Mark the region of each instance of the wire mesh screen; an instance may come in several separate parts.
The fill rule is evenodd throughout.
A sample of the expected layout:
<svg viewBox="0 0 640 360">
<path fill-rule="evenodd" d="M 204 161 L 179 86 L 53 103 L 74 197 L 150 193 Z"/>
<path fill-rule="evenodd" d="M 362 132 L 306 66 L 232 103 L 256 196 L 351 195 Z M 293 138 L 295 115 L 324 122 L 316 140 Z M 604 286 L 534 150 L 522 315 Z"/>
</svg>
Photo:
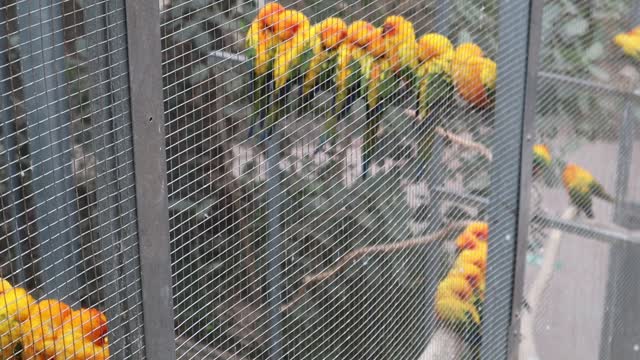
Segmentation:
<svg viewBox="0 0 640 360">
<path fill-rule="evenodd" d="M 304 2 L 261 3 L 233 1 L 164 0 L 160 4 L 174 311 L 178 358 L 329 359 L 476 358 L 486 339 L 498 339 L 484 350 L 486 359 L 507 356 L 499 342 L 506 338 L 510 312 L 518 187 L 527 35 L 528 3 L 506 4 L 501 14 L 497 1 Z M 496 125 L 496 94 L 520 96 L 501 105 L 502 123 Z M 486 263 L 490 232 L 503 236 Z M 502 88 L 496 86 L 496 63 L 510 64 L 505 70 Z M 484 312 L 485 299 L 495 301 L 491 316 Z M 486 316 L 493 319 L 484 331 Z"/>
<path fill-rule="evenodd" d="M 638 4 L 633 1 L 612 1 L 597 3 L 550 1 L 544 1 L 542 36 L 536 117 L 537 144 L 535 148 L 529 236 L 524 296 L 529 306 L 523 314 L 519 354 L 521 359 L 577 358 L 586 359 L 637 359 L 639 350 L 637 320 L 634 313 L 640 299 L 637 295 L 639 269 L 633 259 L 637 257 L 639 193 L 636 178 L 640 169 L 640 147 L 637 112 L 638 106 L 636 94 L 638 73 L 637 42 L 631 33 L 637 24 Z"/>
<path fill-rule="evenodd" d="M 67 359 L 142 358 L 142 317 L 132 149 L 131 121 L 129 117 L 128 80 L 124 1 L 106 1 L 8 0 L 0 3 L 0 155 L 0 254 L 2 283 L 0 301 L 0 359 Z"/>
</svg>

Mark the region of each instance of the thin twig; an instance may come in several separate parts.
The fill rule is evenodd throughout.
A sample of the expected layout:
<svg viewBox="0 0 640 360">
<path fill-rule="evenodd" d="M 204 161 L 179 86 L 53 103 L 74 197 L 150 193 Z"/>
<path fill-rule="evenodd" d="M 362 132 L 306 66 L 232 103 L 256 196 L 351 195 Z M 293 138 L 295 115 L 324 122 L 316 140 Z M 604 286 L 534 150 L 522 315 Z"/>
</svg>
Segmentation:
<svg viewBox="0 0 640 360">
<path fill-rule="evenodd" d="M 306 293 L 308 289 L 313 285 L 324 281 L 336 275 L 344 270 L 349 264 L 358 259 L 368 255 L 379 254 L 387 254 L 427 244 L 448 239 L 468 225 L 469 221 L 462 221 L 453 223 L 434 233 L 420 237 L 394 243 L 369 246 L 356 249 L 351 251 L 338 260 L 336 264 L 328 269 L 317 274 L 304 277 L 303 284 L 294 296 L 292 301 L 282 306 L 280 310 L 285 311 L 296 305 Z"/>
<path fill-rule="evenodd" d="M 491 150 L 482 144 L 447 131 L 440 127 L 435 130 L 437 134 L 438 134 L 451 142 L 464 147 L 468 148 L 477 152 L 491 162 L 493 158 Z"/>
<path fill-rule="evenodd" d="M 480 143 L 463 137 L 454 133 L 448 131 L 438 126 L 435 130 L 437 134 L 441 136 L 451 142 L 460 146 L 468 148 L 477 152 L 491 162 L 493 158 L 492 153 L 490 149 L 484 145 Z M 405 116 L 406 115 L 414 118 L 418 121 L 422 121 L 418 115 L 415 110 L 408 109 L 404 111 Z"/>
</svg>

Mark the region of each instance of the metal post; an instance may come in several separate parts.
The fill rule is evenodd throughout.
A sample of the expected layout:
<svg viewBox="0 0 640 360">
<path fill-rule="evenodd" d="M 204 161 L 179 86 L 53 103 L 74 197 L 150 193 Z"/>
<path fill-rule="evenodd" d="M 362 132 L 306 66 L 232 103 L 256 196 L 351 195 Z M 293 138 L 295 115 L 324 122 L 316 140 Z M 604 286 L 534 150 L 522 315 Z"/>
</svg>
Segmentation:
<svg viewBox="0 0 640 360">
<path fill-rule="evenodd" d="M 58 298 L 72 304 L 78 302 L 79 282 L 75 267 L 78 262 L 79 253 L 77 243 L 77 208 L 72 163 L 72 144 L 70 115 L 66 88 L 62 15 L 62 2 L 52 1 L 44 7 L 39 0 L 25 0 L 16 3 L 24 99 L 28 128 L 32 174 L 32 189 L 35 197 L 38 230 L 39 248 L 43 264 L 43 288 L 47 296 Z"/>
<path fill-rule="evenodd" d="M 268 360 L 282 360 L 282 316 L 280 308 L 282 303 L 284 285 L 282 281 L 281 270 L 284 248 L 281 226 L 281 205 L 283 201 L 283 195 L 281 186 L 282 176 L 279 164 L 280 154 L 280 141 L 281 133 L 276 130 L 267 140 L 267 213 L 268 223 L 266 260 L 267 264 L 267 274 L 269 310 L 268 331 L 268 341 L 269 347 Z"/>
<path fill-rule="evenodd" d="M 21 180 L 18 165 L 15 124 L 15 119 L 11 97 L 11 84 L 8 57 L 9 48 L 7 38 L 5 12 L 0 8 L 0 119 L 2 123 L 2 132 L 4 137 L 5 159 L 7 163 L 8 186 L 7 190 L 11 204 L 7 204 L 7 213 L 12 225 L 8 227 L 10 234 L 10 249 L 9 253 L 12 258 L 12 283 L 16 285 L 22 283 L 25 279 L 22 255 L 22 239 L 26 239 L 26 227 L 24 219 L 25 214 L 21 188 Z"/>
<path fill-rule="evenodd" d="M 142 336 L 138 322 L 137 311 L 129 299 L 141 291 L 137 278 L 128 280 L 128 274 L 136 273 L 138 253 L 129 244 L 135 237 L 136 229 L 127 218 L 135 204 L 123 194 L 132 185 L 134 168 L 131 164 L 131 142 L 125 143 L 124 139 L 130 138 L 128 102 L 122 100 L 128 98 L 126 91 L 126 66 L 122 66 L 126 57 L 126 27 L 121 18 L 124 14 L 121 5 L 99 0 L 87 0 L 84 4 L 84 25 L 87 42 L 88 67 L 91 84 L 90 88 L 92 133 L 96 162 L 96 169 L 97 235 L 100 246 L 100 306 L 104 309 L 109 321 L 111 354 L 117 358 L 129 358 L 138 353 Z"/>
<path fill-rule="evenodd" d="M 637 261 L 640 254 L 640 246 L 626 242 L 613 243 L 610 248 L 606 299 L 602 326 L 599 359 L 640 359 L 640 353 L 635 349 L 640 342 L 640 319 L 637 314 L 637 310 L 640 306 L 640 288 L 637 284 L 637 275 L 640 271 L 640 266 Z M 620 132 L 616 176 L 616 200 L 613 218 L 613 222 L 627 228 L 639 227 L 637 222 L 629 221 L 629 215 L 631 211 L 632 200 L 628 198 L 629 180 L 632 162 L 633 142 L 635 135 L 635 120 L 631 111 L 633 97 L 627 93 Z M 627 28 L 635 27 L 640 11 L 640 3 L 634 1 L 634 7 L 627 21 Z"/>
<path fill-rule="evenodd" d="M 135 177 L 141 273 L 142 299 L 144 314 L 145 357 L 150 360 L 170 360 L 176 358 L 173 313 L 167 184 L 164 120 L 163 115 L 160 21 L 159 9 L 157 0 L 126 0 L 126 14 L 131 113 L 133 136 Z"/>
<path fill-rule="evenodd" d="M 491 186 L 489 212 L 490 237 L 488 255 L 486 300 L 483 311 L 481 359 L 505 359 L 517 356 L 517 333 L 519 329 L 519 313 L 522 300 L 523 277 L 528 233 L 532 154 L 532 137 L 536 95 L 537 68 L 541 31 L 542 0 L 517 1 L 501 0 L 499 4 L 499 54 L 497 58 L 498 70 L 494 131 L 492 141 L 493 162 L 491 168 Z"/>
</svg>

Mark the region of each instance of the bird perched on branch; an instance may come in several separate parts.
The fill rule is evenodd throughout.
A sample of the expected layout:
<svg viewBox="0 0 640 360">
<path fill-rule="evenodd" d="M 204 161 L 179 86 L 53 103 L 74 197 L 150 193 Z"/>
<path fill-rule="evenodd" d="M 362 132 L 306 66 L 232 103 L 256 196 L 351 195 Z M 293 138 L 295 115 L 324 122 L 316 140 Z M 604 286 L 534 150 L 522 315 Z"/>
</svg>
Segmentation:
<svg viewBox="0 0 640 360">
<path fill-rule="evenodd" d="M 306 108 L 316 90 L 320 88 L 324 88 L 328 85 L 333 85 L 336 73 L 336 64 L 339 47 L 347 37 L 347 25 L 342 19 L 330 17 L 315 25 L 313 31 L 319 38 L 320 41 L 315 41 L 312 48 L 313 56 L 308 71 L 305 76 L 303 92 L 303 109 L 306 113 Z"/>
<path fill-rule="evenodd" d="M 377 149 L 378 137 L 378 133 L 384 110 L 385 104 L 385 100 L 389 98 L 393 87 L 393 79 L 390 73 L 390 65 L 388 61 L 388 50 L 386 42 L 383 36 L 383 29 L 371 27 L 366 29 L 367 33 L 361 34 L 368 41 L 364 49 L 364 53 L 359 58 L 362 81 L 361 88 L 366 101 L 366 120 L 362 150 L 362 176 L 364 180 L 368 176 L 371 163 Z"/>
<path fill-rule="evenodd" d="M 398 98 L 397 95 L 402 95 L 401 99 L 413 98 L 417 100 L 417 77 L 416 72 L 419 64 L 418 59 L 418 46 L 416 42 L 415 30 L 412 23 L 401 16 L 394 15 L 386 18 L 382 26 L 382 35 L 384 39 L 387 56 L 391 70 L 399 82 L 395 87 L 396 91 L 395 98 Z"/>
<path fill-rule="evenodd" d="M 277 20 L 277 16 L 285 10 L 283 6 L 275 2 L 270 2 L 261 8 L 256 17 L 252 22 L 246 37 L 246 45 L 248 53 L 248 59 L 252 61 L 251 80 L 251 88 L 252 101 L 254 109 L 254 118 L 249 129 L 249 137 L 251 137 L 257 122 L 256 118 L 261 122 L 260 126 L 262 126 L 267 114 L 270 101 L 269 96 L 273 90 L 272 75 L 273 61 L 278 43 L 278 38 L 273 31 L 273 26 Z"/>
<path fill-rule="evenodd" d="M 260 121 L 265 123 L 265 137 L 272 135 L 274 126 L 285 114 L 283 113 L 286 103 L 286 98 L 293 83 L 303 79 L 309 67 L 313 54 L 312 49 L 318 40 L 306 16 L 300 12 L 294 10 L 282 9 L 276 5 L 271 5 L 264 21 L 267 29 L 275 36 L 277 43 L 273 57 L 273 78 L 275 99 L 271 99 L 266 121 L 262 117 Z"/>
<path fill-rule="evenodd" d="M 614 43 L 622 49 L 624 53 L 630 56 L 636 60 L 640 60 L 640 26 L 636 26 L 631 30 L 625 33 L 617 34 L 613 39 Z"/>
<path fill-rule="evenodd" d="M 451 76 L 451 61 L 453 57 L 453 46 L 449 39 L 442 35 L 434 33 L 430 33 L 418 38 L 418 59 L 420 63 L 416 72 L 418 83 L 417 104 L 420 136 L 419 141 L 419 157 L 422 162 L 419 174 L 422 175 L 429 163 L 436 137 L 435 128 L 442 125 L 442 114 L 433 113 L 435 109 L 447 109 L 447 103 L 453 99 L 454 91 L 453 80 Z"/>
<path fill-rule="evenodd" d="M 568 193 L 571 202 L 577 209 L 585 214 L 589 219 L 594 217 L 592 206 L 592 197 L 594 196 L 609 202 L 614 202 L 614 198 L 605 191 L 603 187 L 594 177 L 590 172 L 575 164 L 570 163 L 566 165 L 562 174 L 562 180 L 565 188 Z"/>
<path fill-rule="evenodd" d="M 360 20 L 354 22 L 347 27 L 347 35 L 343 42 L 338 46 L 336 61 L 336 85 L 333 110 L 326 120 L 323 134 L 321 135 L 319 149 L 328 141 L 333 142 L 336 137 L 336 127 L 339 122 L 346 118 L 350 111 L 351 106 L 359 96 L 360 86 L 362 76 L 360 60 L 362 56 L 366 54 L 366 48 L 370 41 L 369 35 L 371 31 L 375 29 L 373 25 L 365 21 Z"/>
<path fill-rule="evenodd" d="M 543 144 L 535 144 L 533 147 L 533 176 L 536 177 L 540 176 L 542 173 L 549 170 L 552 164 L 552 157 L 548 147 Z"/>
<path fill-rule="evenodd" d="M 497 66 L 492 60 L 485 57 L 481 49 L 476 45 L 472 43 L 465 43 L 456 48 L 452 61 L 452 72 L 455 85 L 458 92 L 463 99 L 472 105 L 478 108 L 485 108 L 493 104 L 495 99 L 495 85 L 497 73 Z"/>
</svg>

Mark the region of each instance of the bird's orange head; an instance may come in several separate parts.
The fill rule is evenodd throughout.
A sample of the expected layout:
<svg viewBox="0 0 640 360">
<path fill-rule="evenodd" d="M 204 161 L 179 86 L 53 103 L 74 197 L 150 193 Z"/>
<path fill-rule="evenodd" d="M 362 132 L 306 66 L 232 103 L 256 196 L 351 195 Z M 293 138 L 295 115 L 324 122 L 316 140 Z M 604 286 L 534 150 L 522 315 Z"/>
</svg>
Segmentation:
<svg viewBox="0 0 640 360">
<path fill-rule="evenodd" d="M 453 50 L 453 45 L 450 40 L 446 37 L 442 35 L 435 33 L 429 33 L 419 38 L 418 43 L 418 57 L 421 62 L 427 61 L 431 59 L 439 57 L 443 55 L 448 52 Z"/>
<path fill-rule="evenodd" d="M 483 283 L 485 279 L 485 275 L 481 268 L 471 263 L 461 263 L 454 266 L 450 272 L 450 276 L 461 276 L 465 278 L 473 288 L 479 288 Z"/>
<path fill-rule="evenodd" d="M 285 10 L 278 13 L 276 17 L 276 21 L 272 27 L 274 33 L 281 41 L 285 41 L 290 39 L 301 29 L 307 24 L 308 24 L 308 20 L 305 15 L 300 12 L 293 10 Z"/>
<path fill-rule="evenodd" d="M 465 231 L 459 235 L 456 239 L 456 247 L 460 250 L 469 249 L 473 249 L 477 246 L 476 245 L 479 240 L 475 235 L 470 232 Z"/>
<path fill-rule="evenodd" d="M 262 28 L 267 28 L 271 29 L 277 21 L 277 16 L 286 9 L 280 4 L 276 2 L 269 2 L 262 7 L 259 11 L 257 17 L 260 24 Z"/>
<path fill-rule="evenodd" d="M 108 332 L 107 323 L 107 319 L 105 315 L 97 309 L 91 308 L 89 309 L 83 308 L 77 311 L 73 311 L 70 317 L 71 325 L 74 331 L 81 331 L 85 339 L 97 345 L 102 346 L 104 343 Z"/>
<path fill-rule="evenodd" d="M 477 239 L 484 241 L 488 241 L 489 231 L 488 223 L 484 222 L 478 222 L 480 221 L 476 222 L 473 222 L 469 224 L 465 230 L 465 232 L 468 232 L 474 235 Z"/>
<path fill-rule="evenodd" d="M 386 37 L 404 36 L 408 35 L 409 36 L 415 34 L 413 24 L 401 16 L 395 15 L 386 18 L 384 22 L 382 27 L 383 31 L 383 35 Z M 411 40 L 415 41 L 415 38 Z M 405 39 L 410 40 L 412 39 Z"/>
<path fill-rule="evenodd" d="M 345 22 L 339 18 L 331 17 L 324 20 L 319 24 L 320 32 L 320 37 L 324 48 L 329 49 L 336 49 L 347 37 L 347 26 Z"/>
<path fill-rule="evenodd" d="M 573 163 L 570 163 L 566 165 L 564 170 L 562 174 L 562 180 L 565 188 L 570 189 L 574 189 L 583 192 L 588 192 L 590 184 L 595 181 L 595 180 L 592 174 L 583 168 Z"/>
<path fill-rule="evenodd" d="M 386 55 L 386 46 L 382 34 L 383 30 L 379 28 L 375 28 L 370 35 L 370 41 L 367 47 L 367 51 L 376 58 L 380 58 Z"/>
<path fill-rule="evenodd" d="M 349 43 L 362 47 L 367 47 L 371 41 L 371 37 L 375 34 L 376 28 L 370 23 L 362 20 L 358 20 L 349 25 L 347 32 L 347 39 Z"/>
</svg>

